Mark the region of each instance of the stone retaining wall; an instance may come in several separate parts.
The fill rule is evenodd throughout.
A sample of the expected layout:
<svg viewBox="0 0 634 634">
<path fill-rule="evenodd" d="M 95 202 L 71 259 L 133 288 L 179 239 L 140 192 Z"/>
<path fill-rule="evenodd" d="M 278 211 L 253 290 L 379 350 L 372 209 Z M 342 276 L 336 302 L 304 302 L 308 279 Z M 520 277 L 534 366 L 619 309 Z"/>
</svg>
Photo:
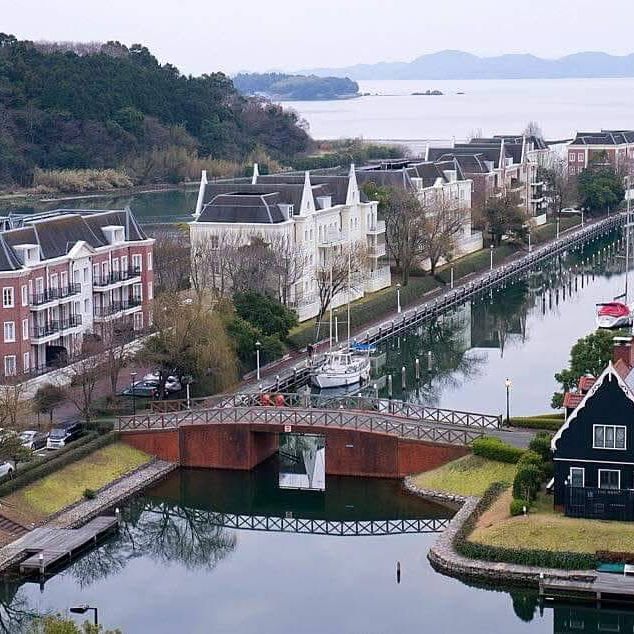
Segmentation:
<svg viewBox="0 0 634 634">
<path fill-rule="evenodd" d="M 404 485 L 407 491 L 415 495 L 451 502 L 462 505 L 450 522 L 448 527 L 438 538 L 430 549 L 427 556 L 434 570 L 448 576 L 464 579 L 510 585 L 538 587 L 540 574 L 551 579 L 562 579 L 590 583 L 596 579 L 596 575 L 583 570 L 573 571 L 519 565 L 465 558 L 454 550 L 454 543 L 459 531 L 475 511 L 480 498 L 473 496 L 467 497 L 422 489 L 417 487 L 411 478 L 405 478 Z"/>
</svg>

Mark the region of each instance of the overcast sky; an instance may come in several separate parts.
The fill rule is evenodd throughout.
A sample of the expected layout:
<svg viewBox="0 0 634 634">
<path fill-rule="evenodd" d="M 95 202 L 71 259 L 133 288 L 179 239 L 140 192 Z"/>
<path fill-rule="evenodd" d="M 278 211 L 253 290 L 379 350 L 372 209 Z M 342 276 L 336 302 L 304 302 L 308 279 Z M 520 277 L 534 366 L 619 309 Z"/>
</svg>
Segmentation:
<svg viewBox="0 0 634 634">
<path fill-rule="evenodd" d="M 583 50 L 600 50 L 615 54 L 627 54 L 634 51 L 631 26 L 634 21 L 634 1 L 624 0 L 322 0 L 318 2 L 297 0 L 0 0 L 0 29 L 23 39 L 94 41 L 118 40 L 126 44 L 142 42 L 163 62 L 169 61 L 186 73 L 198 74 L 217 70 L 232 73 L 242 70 L 294 69 L 402 60 L 408 61 L 422 54 L 445 49 L 458 49 L 482 55 L 493 55 L 511 52 L 528 52 L 544 57 L 554 57 Z"/>
</svg>

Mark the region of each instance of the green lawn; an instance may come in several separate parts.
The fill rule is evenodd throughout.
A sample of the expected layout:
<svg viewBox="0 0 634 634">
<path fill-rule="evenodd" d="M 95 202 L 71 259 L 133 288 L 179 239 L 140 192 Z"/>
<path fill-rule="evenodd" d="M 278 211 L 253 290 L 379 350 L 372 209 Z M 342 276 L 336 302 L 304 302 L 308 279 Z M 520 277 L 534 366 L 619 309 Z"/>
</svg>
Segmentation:
<svg viewBox="0 0 634 634">
<path fill-rule="evenodd" d="M 500 482 L 511 483 L 515 475 L 516 465 L 488 460 L 478 456 L 468 455 L 434 470 L 420 474 L 414 477 L 414 481 L 419 487 L 453 494 L 481 496 L 493 482 Z"/>
<path fill-rule="evenodd" d="M 598 550 L 606 550 L 624 552 L 634 552 L 634 523 L 570 518 L 554 511 L 551 497 L 541 493 L 528 516 L 508 517 L 508 509 L 511 493 L 507 491 L 495 502 L 493 507 L 483 517 L 469 537 L 469 541 L 495 546 L 517 549 L 523 548 L 554 551 L 567 551 L 593 554 Z"/>
<path fill-rule="evenodd" d="M 151 460 L 151 456 L 122 443 L 116 443 L 98 450 L 83 458 L 21 489 L 1 500 L 1 504 L 17 513 L 23 521 L 37 521 L 81 499 L 86 488 L 96 490 Z"/>
</svg>

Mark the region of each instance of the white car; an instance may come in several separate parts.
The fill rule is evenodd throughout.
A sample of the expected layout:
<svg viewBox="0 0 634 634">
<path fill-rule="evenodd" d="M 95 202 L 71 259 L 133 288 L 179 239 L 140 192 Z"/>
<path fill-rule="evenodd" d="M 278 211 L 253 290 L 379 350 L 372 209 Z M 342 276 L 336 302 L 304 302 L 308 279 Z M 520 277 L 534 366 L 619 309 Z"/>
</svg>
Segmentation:
<svg viewBox="0 0 634 634">
<path fill-rule="evenodd" d="M 167 377 L 165 384 L 165 388 L 166 392 L 176 392 L 181 390 L 182 388 L 180 381 L 174 376 L 171 375 Z M 144 381 L 156 383 L 157 388 L 159 386 L 160 380 L 159 372 L 152 373 L 146 374 L 143 378 Z"/>
<path fill-rule="evenodd" d="M 8 476 L 12 477 L 15 471 L 15 467 L 13 463 L 8 461 L 0 464 L 0 477 Z"/>
</svg>

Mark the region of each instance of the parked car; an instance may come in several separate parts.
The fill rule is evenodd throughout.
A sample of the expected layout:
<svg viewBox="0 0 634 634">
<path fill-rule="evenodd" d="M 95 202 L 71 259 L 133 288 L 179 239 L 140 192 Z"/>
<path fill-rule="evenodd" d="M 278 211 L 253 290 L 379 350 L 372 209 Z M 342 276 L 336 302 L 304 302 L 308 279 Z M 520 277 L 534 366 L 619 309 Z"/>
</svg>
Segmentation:
<svg viewBox="0 0 634 634">
<path fill-rule="evenodd" d="M 165 391 L 169 393 L 180 391 L 183 388 L 178 378 L 172 375 L 167 377 L 165 384 Z M 146 374 L 143 378 L 144 381 L 154 383 L 159 388 L 160 382 L 160 377 L 159 372 L 152 373 Z"/>
<path fill-rule="evenodd" d="M 46 445 L 47 449 L 58 449 L 63 447 L 70 442 L 77 439 L 82 434 L 82 427 L 81 423 L 74 421 L 67 421 L 56 426 L 49 432 Z"/>
<path fill-rule="evenodd" d="M 158 385 L 152 381 L 137 381 L 126 388 L 118 395 L 123 396 L 130 396 L 152 398 L 156 396 L 158 392 Z"/>
<path fill-rule="evenodd" d="M 19 437 L 22 445 L 30 449 L 35 450 L 46 447 L 47 443 L 47 434 L 43 432 L 32 430 L 27 430 L 20 433 Z"/>
<path fill-rule="evenodd" d="M 0 477 L 8 476 L 11 477 L 13 476 L 15 471 L 15 467 L 13 463 L 8 461 L 0 464 Z"/>
</svg>

